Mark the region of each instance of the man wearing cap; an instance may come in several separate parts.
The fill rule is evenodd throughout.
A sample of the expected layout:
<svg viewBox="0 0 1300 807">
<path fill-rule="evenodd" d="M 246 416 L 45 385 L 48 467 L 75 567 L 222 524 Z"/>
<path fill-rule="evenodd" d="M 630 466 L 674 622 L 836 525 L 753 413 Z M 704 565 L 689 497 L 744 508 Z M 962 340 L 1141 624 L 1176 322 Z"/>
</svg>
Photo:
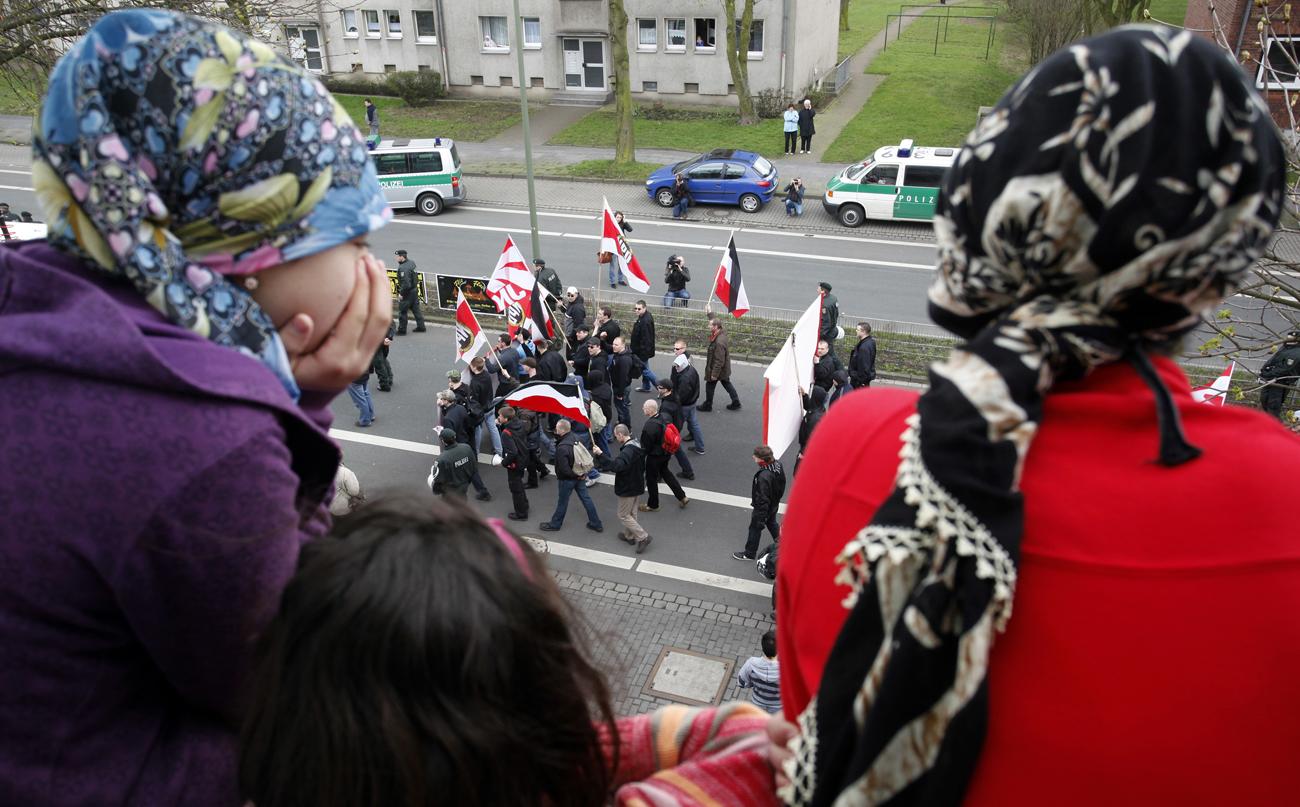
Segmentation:
<svg viewBox="0 0 1300 807">
<path fill-rule="evenodd" d="M 830 284 L 824 281 L 819 283 L 819 287 L 821 295 L 820 324 L 819 338 L 827 342 L 831 355 L 834 355 L 834 349 L 838 335 L 838 321 L 839 313 L 837 297 L 831 293 L 832 288 Z"/>
<path fill-rule="evenodd" d="M 585 302 L 575 286 L 569 286 L 565 293 L 566 305 L 565 309 L 566 325 L 566 332 L 572 339 L 577 327 L 586 324 L 586 317 Z"/>
<path fill-rule="evenodd" d="M 546 261 L 541 258 L 535 258 L 533 262 L 538 282 L 543 287 L 558 301 L 563 293 L 563 285 L 556 271 L 552 268 L 547 268 Z"/>
<path fill-rule="evenodd" d="M 454 432 L 458 443 L 465 445 L 469 450 L 470 455 L 474 458 L 474 450 L 470 447 L 473 434 L 468 409 L 464 403 L 457 399 L 456 393 L 449 389 L 438 393 L 437 400 L 441 415 L 441 426 Z M 481 501 L 488 501 L 492 498 L 477 470 L 477 461 L 471 463 L 470 482 L 478 492 L 476 498 Z"/>
<path fill-rule="evenodd" d="M 1260 392 L 1261 407 L 1263 411 L 1281 420 L 1288 392 L 1293 389 L 1300 375 L 1300 329 L 1293 329 L 1286 335 L 1284 343 L 1268 361 L 1260 371 L 1260 379 L 1268 383 Z"/>
<path fill-rule="evenodd" d="M 397 279 L 399 303 L 397 335 L 405 335 L 407 331 L 407 320 L 408 312 L 413 312 L 415 321 L 414 332 L 424 332 L 426 329 L 418 295 L 418 281 L 415 262 L 408 258 L 406 249 L 397 249 L 395 253 L 397 260 Z"/>
<path fill-rule="evenodd" d="M 440 432 L 440 453 L 432 467 L 427 481 L 433 494 L 454 495 L 464 498 L 475 472 L 475 459 L 469 446 L 458 442 L 456 430 L 444 427 Z"/>
</svg>

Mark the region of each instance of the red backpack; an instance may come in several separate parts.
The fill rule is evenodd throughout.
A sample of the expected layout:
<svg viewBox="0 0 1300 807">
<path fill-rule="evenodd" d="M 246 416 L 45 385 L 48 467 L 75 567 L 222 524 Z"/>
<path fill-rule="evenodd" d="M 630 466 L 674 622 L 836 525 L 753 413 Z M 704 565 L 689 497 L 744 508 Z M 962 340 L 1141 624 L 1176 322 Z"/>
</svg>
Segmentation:
<svg viewBox="0 0 1300 807">
<path fill-rule="evenodd" d="M 681 436 L 679 431 L 675 424 L 667 423 L 664 429 L 662 444 L 662 449 L 669 455 L 673 455 L 680 449 L 681 443 Z"/>
</svg>

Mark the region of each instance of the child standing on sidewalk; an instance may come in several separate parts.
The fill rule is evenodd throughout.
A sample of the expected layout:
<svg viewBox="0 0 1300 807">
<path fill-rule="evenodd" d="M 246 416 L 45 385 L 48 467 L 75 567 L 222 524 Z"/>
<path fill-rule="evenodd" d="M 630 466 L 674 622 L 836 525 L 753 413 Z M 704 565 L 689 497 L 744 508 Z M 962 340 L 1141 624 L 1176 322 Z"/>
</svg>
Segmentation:
<svg viewBox="0 0 1300 807">
<path fill-rule="evenodd" d="M 772 715 L 781 711 L 779 666 L 775 632 L 770 629 L 761 636 L 761 648 L 764 655 L 752 657 L 745 662 L 738 675 L 739 686 L 743 688 L 752 688 L 751 702 Z"/>
</svg>

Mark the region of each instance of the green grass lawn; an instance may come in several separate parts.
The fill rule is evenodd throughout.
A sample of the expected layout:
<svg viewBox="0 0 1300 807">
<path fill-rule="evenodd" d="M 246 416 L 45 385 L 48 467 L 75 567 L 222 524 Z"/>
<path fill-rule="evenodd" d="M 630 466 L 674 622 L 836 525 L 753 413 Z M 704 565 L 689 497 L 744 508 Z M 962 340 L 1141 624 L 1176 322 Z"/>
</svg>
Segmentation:
<svg viewBox="0 0 1300 807">
<path fill-rule="evenodd" d="M 1153 19 L 1168 23 L 1177 26 L 1182 26 L 1188 6 L 1188 0 L 1151 0 L 1149 11 Z"/>
<path fill-rule="evenodd" d="M 638 148 L 665 148 L 701 152 L 716 148 L 732 148 L 750 150 L 769 155 L 780 153 L 783 146 L 782 123 L 780 119 L 762 120 L 754 125 L 742 127 L 737 125 L 737 112 L 701 110 L 697 112 L 681 112 L 682 119 L 651 120 L 638 116 L 634 122 L 635 143 Z M 550 144 L 613 148 L 616 128 L 613 107 L 608 106 L 586 116 L 552 138 Z"/>
<path fill-rule="evenodd" d="M 920 146 L 959 146 L 975 123 L 979 106 L 993 104 L 1027 67 L 1020 49 L 1006 39 L 1010 27 L 1003 21 L 997 26 L 989 60 L 983 59 L 989 31 L 987 22 L 950 20 L 940 34 L 939 55 L 934 55 L 935 23 L 927 19 L 918 19 L 867 67 L 869 73 L 886 75 L 862 110 L 849 123 L 825 153 L 825 162 L 849 162 L 863 158 L 879 147 L 911 138 Z"/>
<path fill-rule="evenodd" d="M 543 169 L 547 175 L 609 179 L 619 181 L 630 181 L 643 182 L 648 175 L 661 166 L 657 163 L 634 162 L 625 166 L 617 166 L 613 160 L 589 160 L 571 164 L 547 166 Z"/>
<path fill-rule="evenodd" d="M 484 141 L 519 123 L 521 118 L 518 104 L 513 102 L 481 101 L 441 101 L 429 107 L 409 107 L 399 98 L 371 96 L 379 110 L 381 135 L 410 138 L 439 136 L 474 142 Z M 363 96 L 338 94 L 337 99 L 364 131 L 364 115 Z"/>
<path fill-rule="evenodd" d="M 39 107 L 45 88 L 46 80 L 43 76 L 27 78 L 19 71 L 8 71 L 0 80 L 0 114 L 21 115 L 35 115 Z"/>
<path fill-rule="evenodd" d="M 901 0 L 851 0 L 849 8 L 849 31 L 840 31 L 837 59 L 837 63 L 859 50 L 885 27 L 887 13 L 900 13 Z"/>
</svg>

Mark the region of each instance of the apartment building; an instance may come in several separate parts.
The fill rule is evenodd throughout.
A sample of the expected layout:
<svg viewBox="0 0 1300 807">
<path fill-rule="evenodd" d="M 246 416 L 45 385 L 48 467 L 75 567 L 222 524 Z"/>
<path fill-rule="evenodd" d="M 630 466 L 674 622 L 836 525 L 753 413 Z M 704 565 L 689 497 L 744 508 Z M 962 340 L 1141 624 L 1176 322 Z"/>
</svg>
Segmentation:
<svg viewBox="0 0 1300 807">
<path fill-rule="evenodd" d="M 378 76 L 388 72 L 432 69 L 441 72 L 452 95 L 513 98 L 521 82 L 537 100 L 604 103 L 612 92 L 608 7 L 607 0 L 519 0 L 523 41 L 517 41 L 511 0 L 367 0 L 361 3 L 318 2 L 309 12 L 282 16 L 276 38 L 291 56 L 309 69 L 327 74 L 356 73 Z M 725 49 L 736 39 L 735 22 L 724 19 L 722 0 L 624 0 L 629 19 L 628 41 L 631 90 L 638 100 L 735 105 L 736 101 Z M 773 87 L 794 94 L 833 72 L 836 63 L 838 0 L 755 0 L 752 32 L 746 44 L 752 93 Z M 518 74 L 516 46 L 524 52 L 524 77 Z"/>
</svg>

